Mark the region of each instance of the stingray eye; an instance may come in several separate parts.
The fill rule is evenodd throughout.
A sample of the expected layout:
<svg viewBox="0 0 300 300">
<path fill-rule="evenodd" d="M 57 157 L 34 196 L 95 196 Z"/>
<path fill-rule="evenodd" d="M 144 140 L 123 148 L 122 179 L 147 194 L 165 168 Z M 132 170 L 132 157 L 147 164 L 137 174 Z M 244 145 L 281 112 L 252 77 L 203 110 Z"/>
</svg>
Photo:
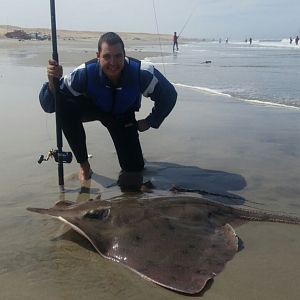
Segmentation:
<svg viewBox="0 0 300 300">
<path fill-rule="evenodd" d="M 110 211 L 110 209 L 104 208 L 102 209 L 94 209 L 87 212 L 84 216 L 86 218 L 102 220 L 106 219 L 109 215 Z"/>
</svg>

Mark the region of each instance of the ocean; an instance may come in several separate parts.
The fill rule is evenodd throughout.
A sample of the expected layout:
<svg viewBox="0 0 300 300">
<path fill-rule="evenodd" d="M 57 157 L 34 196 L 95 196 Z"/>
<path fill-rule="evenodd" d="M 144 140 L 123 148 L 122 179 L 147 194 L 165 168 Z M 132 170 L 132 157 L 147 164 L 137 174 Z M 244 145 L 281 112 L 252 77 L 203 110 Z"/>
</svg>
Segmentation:
<svg viewBox="0 0 300 300">
<path fill-rule="evenodd" d="M 250 101 L 270 105 L 279 105 L 300 108 L 299 82 L 300 68 L 300 46 L 293 44 L 289 45 L 289 39 L 277 40 L 273 40 L 253 41 L 252 45 L 244 42 L 238 42 L 220 43 L 216 41 L 210 42 L 196 42 L 179 45 L 180 49 L 172 55 L 161 58 L 150 58 L 150 61 L 154 63 L 175 85 L 208 93 L 223 95 L 234 98 L 241 101 Z"/>
</svg>

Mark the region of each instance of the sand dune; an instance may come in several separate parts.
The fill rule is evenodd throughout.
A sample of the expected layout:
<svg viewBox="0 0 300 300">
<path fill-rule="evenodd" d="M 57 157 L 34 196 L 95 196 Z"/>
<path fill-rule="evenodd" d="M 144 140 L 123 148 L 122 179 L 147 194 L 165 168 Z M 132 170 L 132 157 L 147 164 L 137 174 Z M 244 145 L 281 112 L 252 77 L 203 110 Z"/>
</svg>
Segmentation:
<svg viewBox="0 0 300 300">
<path fill-rule="evenodd" d="M 98 38 L 104 31 L 84 31 L 62 30 L 57 29 L 57 34 L 58 38 L 78 38 L 83 39 L 94 38 Z M 0 25 L 0 38 L 3 38 L 5 33 L 9 31 L 18 30 L 23 30 L 28 33 L 33 32 L 40 32 L 43 34 L 50 34 L 51 31 L 50 28 L 22 28 L 17 26 L 5 25 Z M 119 32 L 120 36 L 125 40 L 158 40 L 158 34 L 144 33 L 139 33 Z M 159 38 L 164 41 L 168 41 L 172 39 L 172 34 L 159 34 Z"/>
</svg>

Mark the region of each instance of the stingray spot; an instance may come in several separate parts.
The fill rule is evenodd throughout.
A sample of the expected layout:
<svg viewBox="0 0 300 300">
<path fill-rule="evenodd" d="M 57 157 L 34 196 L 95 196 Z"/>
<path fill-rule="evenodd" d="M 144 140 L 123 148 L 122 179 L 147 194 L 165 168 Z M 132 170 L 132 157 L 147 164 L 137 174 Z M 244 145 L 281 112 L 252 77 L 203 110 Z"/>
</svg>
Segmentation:
<svg viewBox="0 0 300 300">
<path fill-rule="evenodd" d="M 93 209 L 95 210 L 91 210 L 87 212 L 84 216 L 84 218 L 94 219 L 103 220 L 107 218 L 109 214 L 109 209 Z"/>
<path fill-rule="evenodd" d="M 181 251 L 182 254 L 187 255 L 189 253 L 188 250 L 184 249 Z"/>
<path fill-rule="evenodd" d="M 143 238 L 141 237 L 137 235 L 136 234 L 135 239 L 137 241 L 139 241 Z"/>
<path fill-rule="evenodd" d="M 189 247 L 191 249 L 195 249 L 197 247 L 193 244 L 190 244 Z"/>
<path fill-rule="evenodd" d="M 174 231 L 175 230 L 175 226 L 173 226 L 173 225 L 169 223 L 168 226 L 169 230 Z"/>
</svg>

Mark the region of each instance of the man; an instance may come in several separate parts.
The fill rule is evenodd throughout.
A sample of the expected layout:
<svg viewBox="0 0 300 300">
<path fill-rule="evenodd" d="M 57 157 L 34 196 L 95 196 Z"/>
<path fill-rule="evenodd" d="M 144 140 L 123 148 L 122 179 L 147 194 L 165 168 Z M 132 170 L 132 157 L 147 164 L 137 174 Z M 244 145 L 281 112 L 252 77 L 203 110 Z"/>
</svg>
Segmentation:
<svg viewBox="0 0 300 300">
<path fill-rule="evenodd" d="M 48 83 L 44 84 L 40 92 L 40 102 L 45 112 L 51 113 L 55 111 L 54 95 L 54 78 L 59 78 L 60 98 L 62 106 L 62 129 L 77 161 L 80 165 L 79 176 L 80 182 L 89 179 L 92 173 L 88 158 L 86 139 L 83 122 L 98 120 L 108 129 L 115 146 L 120 166 L 123 174 L 132 174 L 141 172 L 144 167 L 144 161 L 139 139 L 139 133 L 147 130 L 151 127 L 157 129 L 174 107 L 177 96 L 175 88 L 162 74 L 151 65 L 145 66 L 138 60 L 125 56 L 124 42 L 116 33 L 108 32 L 99 37 L 97 58 L 83 64 L 75 69 L 69 74 L 62 78 L 63 70 L 54 60 L 50 59 L 47 67 Z M 144 119 L 136 121 L 134 113 L 140 109 L 142 95 L 154 101 L 154 106 L 151 113 Z"/>
<path fill-rule="evenodd" d="M 178 45 L 178 37 L 180 36 L 177 36 L 177 32 L 174 32 L 173 39 L 173 53 L 175 50 L 175 46 L 177 51 L 179 50 Z"/>
</svg>

